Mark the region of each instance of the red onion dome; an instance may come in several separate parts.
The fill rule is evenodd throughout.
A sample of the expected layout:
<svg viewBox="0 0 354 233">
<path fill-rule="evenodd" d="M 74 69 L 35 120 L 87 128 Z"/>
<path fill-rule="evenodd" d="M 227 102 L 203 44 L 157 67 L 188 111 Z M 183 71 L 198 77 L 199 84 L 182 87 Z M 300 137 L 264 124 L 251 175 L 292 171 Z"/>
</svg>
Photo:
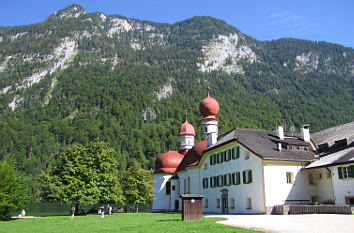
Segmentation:
<svg viewBox="0 0 354 233">
<path fill-rule="evenodd" d="M 183 159 L 184 157 L 185 156 L 181 154 L 176 151 L 169 151 L 167 152 L 162 154 L 157 157 L 155 164 L 155 168 L 156 168 L 155 172 L 161 172 L 170 173 L 174 173 Z"/>
<path fill-rule="evenodd" d="M 190 135 L 195 136 L 195 130 L 193 126 L 187 121 L 189 120 L 186 120 L 181 126 L 179 130 L 179 136 L 184 135 Z"/>
<path fill-rule="evenodd" d="M 199 107 L 200 111 L 200 112 L 204 118 L 215 118 L 219 111 L 219 105 L 217 101 L 208 94 L 208 96 L 202 100 Z"/>
</svg>

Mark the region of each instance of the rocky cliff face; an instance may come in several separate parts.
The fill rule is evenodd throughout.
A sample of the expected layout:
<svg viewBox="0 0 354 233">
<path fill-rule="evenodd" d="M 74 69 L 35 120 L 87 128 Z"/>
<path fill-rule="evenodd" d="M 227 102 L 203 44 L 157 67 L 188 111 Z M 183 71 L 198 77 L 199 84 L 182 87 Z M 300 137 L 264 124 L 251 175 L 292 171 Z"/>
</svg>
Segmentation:
<svg viewBox="0 0 354 233">
<path fill-rule="evenodd" d="M 207 17 L 196 17 L 174 25 L 162 24 L 131 19 L 116 15 L 107 16 L 102 13 L 86 13 L 84 9 L 78 5 L 73 5 L 56 12 L 49 16 L 46 21 L 40 24 L 17 27 L 0 28 L 0 74 L 1 78 L 0 89 L 0 97 L 10 110 L 14 110 L 21 105 L 26 90 L 46 79 L 49 80 L 51 89 L 55 88 L 57 82 L 56 74 L 70 67 L 87 65 L 94 62 L 109 64 L 113 70 L 117 64 L 126 62 L 117 55 L 118 51 L 131 49 L 137 53 L 148 49 L 151 53 L 159 53 L 164 49 L 194 50 L 199 55 L 191 61 L 184 61 L 194 63 L 195 69 L 203 73 L 222 71 L 232 75 L 246 75 L 250 68 L 257 74 L 265 73 L 264 66 L 269 67 L 280 62 L 281 72 L 295 72 L 301 75 L 313 73 L 332 73 L 352 80 L 354 72 L 354 60 L 353 49 L 329 44 L 320 45 L 316 43 L 307 41 L 303 43 L 299 40 L 294 43 L 290 40 L 285 47 L 272 45 L 277 41 L 267 42 L 259 42 L 245 35 L 221 21 Z M 171 58 L 165 61 L 173 66 L 177 58 Z M 170 83 L 161 83 L 160 90 L 169 85 L 171 91 Z M 274 75 L 280 70 L 268 71 L 268 75 Z M 47 94 L 46 104 L 51 97 L 50 89 Z M 89 55 L 90 59 L 81 59 Z M 286 57 L 282 59 L 279 53 Z M 162 62 L 155 59 L 155 63 Z"/>
</svg>

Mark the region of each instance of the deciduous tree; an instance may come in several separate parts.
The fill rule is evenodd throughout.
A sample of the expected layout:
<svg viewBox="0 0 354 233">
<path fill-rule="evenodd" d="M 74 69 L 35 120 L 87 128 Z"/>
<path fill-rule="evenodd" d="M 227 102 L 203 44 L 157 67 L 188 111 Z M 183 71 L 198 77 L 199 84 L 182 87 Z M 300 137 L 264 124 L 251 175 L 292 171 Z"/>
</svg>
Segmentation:
<svg viewBox="0 0 354 233">
<path fill-rule="evenodd" d="M 21 176 L 12 163 L 5 161 L 0 162 L 0 207 L 2 211 L 1 215 L 3 219 L 9 219 L 9 210 L 12 209 L 20 210 L 26 206 L 30 200 L 30 196 L 28 196 L 28 188 L 23 177 Z"/>
<path fill-rule="evenodd" d="M 117 167 L 118 165 L 117 161 L 114 157 L 115 151 L 103 142 L 94 141 L 85 146 L 78 144 L 69 147 L 65 152 L 61 154 L 59 164 L 51 171 L 47 173 L 43 173 L 41 177 L 41 186 L 42 190 L 41 195 L 46 201 L 57 201 L 64 202 L 68 204 L 75 203 L 79 213 L 81 204 L 113 203 L 122 204 L 124 200 L 120 186 Z"/>
<path fill-rule="evenodd" d="M 148 203 L 152 201 L 153 197 L 153 187 L 152 170 L 146 170 L 141 167 L 135 160 L 132 166 L 128 168 L 123 177 L 122 182 L 123 193 L 126 199 L 127 203 L 131 203 L 136 205 L 136 211 L 138 211 L 138 205 Z"/>
</svg>

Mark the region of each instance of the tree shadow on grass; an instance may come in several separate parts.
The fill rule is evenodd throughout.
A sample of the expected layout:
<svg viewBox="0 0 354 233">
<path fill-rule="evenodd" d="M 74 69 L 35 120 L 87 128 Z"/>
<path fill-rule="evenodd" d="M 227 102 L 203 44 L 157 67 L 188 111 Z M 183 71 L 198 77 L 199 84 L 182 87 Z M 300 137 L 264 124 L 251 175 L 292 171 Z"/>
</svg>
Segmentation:
<svg viewBox="0 0 354 233">
<path fill-rule="evenodd" d="M 166 222 L 179 221 L 183 221 L 180 219 L 161 219 L 159 220 L 155 220 L 158 222 Z"/>
</svg>

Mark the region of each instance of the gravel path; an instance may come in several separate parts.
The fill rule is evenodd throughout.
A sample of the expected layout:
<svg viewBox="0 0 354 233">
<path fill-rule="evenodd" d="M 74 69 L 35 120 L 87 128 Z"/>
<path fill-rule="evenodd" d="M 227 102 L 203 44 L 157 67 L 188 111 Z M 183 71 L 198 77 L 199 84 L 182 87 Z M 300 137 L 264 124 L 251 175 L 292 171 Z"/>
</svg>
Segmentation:
<svg viewBox="0 0 354 233">
<path fill-rule="evenodd" d="M 216 217 L 227 218 L 228 220 L 220 221 L 216 223 L 263 231 L 265 232 L 284 233 L 354 233 L 354 215 L 325 214 L 307 214 L 305 215 L 209 215 L 205 217 Z"/>
</svg>

